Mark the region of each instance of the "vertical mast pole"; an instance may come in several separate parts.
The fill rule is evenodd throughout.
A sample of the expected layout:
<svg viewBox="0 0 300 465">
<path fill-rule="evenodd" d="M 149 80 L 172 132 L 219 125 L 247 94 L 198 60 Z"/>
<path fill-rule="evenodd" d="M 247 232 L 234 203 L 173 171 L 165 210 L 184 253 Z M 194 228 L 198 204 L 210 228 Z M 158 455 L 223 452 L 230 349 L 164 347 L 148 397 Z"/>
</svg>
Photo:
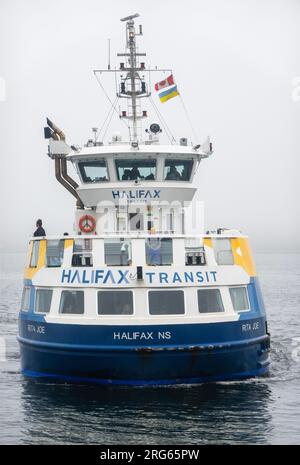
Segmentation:
<svg viewBox="0 0 300 465">
<path fill-rule="evenodd" d="M 131 18 L 127 23 L 128 35 L 127 41 L 130 55 L 130 70 L 129 70 L 131 85 L 131 90 L 132 112 L 133 136 L 133 141 L 137 141 L 137 119 L 136 96 L 136 88 L 135 84 L 136 76 L 136 44 L 135 35 L 134 22 Z"/>
</svg>

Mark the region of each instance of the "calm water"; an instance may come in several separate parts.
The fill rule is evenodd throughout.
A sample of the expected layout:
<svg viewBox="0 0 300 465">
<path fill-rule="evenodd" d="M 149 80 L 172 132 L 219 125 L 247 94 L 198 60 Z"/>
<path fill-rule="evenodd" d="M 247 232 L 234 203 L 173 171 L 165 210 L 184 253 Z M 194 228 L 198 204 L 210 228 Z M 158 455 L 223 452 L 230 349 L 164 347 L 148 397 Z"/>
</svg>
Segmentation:
<svg viewBox="0 0 300 465">
<path fill-rule="evenodd" d="M 6 357 L 0 354 L 0 443 L 45 444 L 58 443 L 62 444 L 83 443 L 114 444 L 185 444 L 230 443 L 285 443 L 294 444 L 300 441 L 300 255 L 260 255 L 256 257 L 268 314 L 269 326 L 272 337 L 272 364 L 270 376 L 263 379 L 195 386 L 152 388 L 109 388 L 47 384 L 25 380 L 19 372 L 19 354 L 16 340 L 17 326 L 17 316 L 22 285 L 23 255 L 1 255 L 0 344 L 4 337 L 6 348 Z"/>
</svg>

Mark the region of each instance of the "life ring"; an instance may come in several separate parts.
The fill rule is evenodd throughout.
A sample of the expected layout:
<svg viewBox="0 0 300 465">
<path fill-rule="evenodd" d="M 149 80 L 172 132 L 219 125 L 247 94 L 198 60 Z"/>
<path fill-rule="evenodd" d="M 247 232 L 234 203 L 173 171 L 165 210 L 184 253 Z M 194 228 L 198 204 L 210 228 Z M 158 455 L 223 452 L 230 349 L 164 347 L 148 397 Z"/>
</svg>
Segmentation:
<svg viewBox="0 0 300 465">
<path fill-rule="evenodd" d="M 84 233 L 89 233 L 93 232 L 96 226 L 96 221 L 94 217 L 90 215 L 85 215 L 81 217 L 79 221 L 79 226 L 80 230 Z"/>
</svg>

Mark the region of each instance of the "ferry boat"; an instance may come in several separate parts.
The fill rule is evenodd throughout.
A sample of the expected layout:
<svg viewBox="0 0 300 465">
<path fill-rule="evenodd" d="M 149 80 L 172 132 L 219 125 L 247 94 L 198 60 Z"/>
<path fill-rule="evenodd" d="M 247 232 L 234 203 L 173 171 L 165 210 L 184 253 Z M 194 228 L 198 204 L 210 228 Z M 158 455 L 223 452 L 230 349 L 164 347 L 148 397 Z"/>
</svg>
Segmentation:
<svg viewBox="0 0 300 465">
<path fill-rule="evenodd" d="M 204 229 L 201 203 L 194 201 L 197 188 L 196 175 L 200 162 L 213 154 L 209 138 L 202 144 L 188 142 L 187 138 L 173 139 L 167 145 L 160 142 L 163 123 L 153 122 L 142 135 L 142 119 L 147 117 L 147 111 L 141 109 L 142 98 L 151 98 L 151 87 L 144 77 L 156 71 L 166 78 L 156 84 L 161 99 L 177 92 L 171 70 L 149 70 L 141 59 L 146 55 L 137 51 L 137 37 L 142 35 L 142 27 L 134 25 L 137 14 L 122 19 L 126 26 L 126 51 L 117 55 L 123 60 L 116 69 L 96 70 L 95 74 L 113 73 L 117 80 L 117 99 L 127 99 L 127 110 L 120 110 L 119 118 L 129 126 L 129 138 L 124 142 L 119 133 L 114 133 L 109 143 L 98 142 L 95 128 L 95 139 L 89 139 L 84 147 L 69 145 L 62 130 L 48 119 L 44 137 L 49 140 L 48 154 L 54 163 L 56 180 L 76 198 L 74 234 L 31 238 L 24 279 L 24 287 L 19 317 L 19 337 L 22 373 L 27 377 L 69 382 L 132 385 L 187 384 L 241 379 L 268 374 L 270 339 L 263 300 L 247 236 L 237 230 L 221 228 L 211 232 Z M 69 162 L 75 167 L 79 180 L 75 181 L 68 173 Z M 110 115 L 118 109 L 114 101 Z"/>
</svg>

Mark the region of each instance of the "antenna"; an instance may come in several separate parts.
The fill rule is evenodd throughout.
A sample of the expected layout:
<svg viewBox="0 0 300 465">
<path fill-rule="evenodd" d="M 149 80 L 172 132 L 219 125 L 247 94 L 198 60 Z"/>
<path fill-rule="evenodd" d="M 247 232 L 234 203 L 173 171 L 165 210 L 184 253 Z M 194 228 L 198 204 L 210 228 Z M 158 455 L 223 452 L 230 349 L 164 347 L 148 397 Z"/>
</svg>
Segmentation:
<svg viewBox="0 0 300 465">
<path fill-rule="evenodd" d="M 133 19 L 139 17 L 139 14 L 137 13 L 132 15 L 131 15 L 123 18 L 119 20 L 122 21 L 128 21 Z"/>
<path fill-rule="evenodd" d="M 94 134 L 94 144 L 96 147 L 97 137 L 97 133 L 98 129 L 97 127 L 93 127 L 92 130 Z"/>
<path fill-rule="evenodd" d="M 145 57 L 147 53 L 138 52 L 136 41 L 137 37 L 143 35 L 143 29 L 141 25 L 136 28 L 134 22 L 134 18 L 141 16 L 137 13 L 120 19 L 122 22 L 126 22 L 125 28 L 126 40 L 125 52 L 117 53 L 117 56 L 122 58 L 119 68 L 111 69 L 111 59 L 110 55 L 111 51 L 110 42 L 108 38 L 108 65 L 106 69 L 102 69 L 94 70 L 94 73 L 100 86 L 104 89 L 97 76 L 98 73 L 102 74 L 103 72 L 115 73 L 117 98 L 127 99 L 127 111 L 120 111 L 119 116 L 121 120 L 125 119 L 129 121 L 128 127 L 129 131 L 129 135 L 131 142 L 137 142 L 142 130 L 141 120 L 147 117 L 147 111 L 141 109 L 141 99 L 152 96 L 145 79 L 144 73 L 153 71 L 172 72 L 170 69 L 146 69 L 145 62 L 140 60 L 141 57 Z M 119 83 L 117 83 L 117 73 L 119 77 Z M 114 109 L 116 108 L 108 98 Z"/>
<path fill-rule="evenodd" d="M 110 61 L 110 39 L 108 39 L 108 70 L 112 69 L 111 68 Z"/>
</svg>

